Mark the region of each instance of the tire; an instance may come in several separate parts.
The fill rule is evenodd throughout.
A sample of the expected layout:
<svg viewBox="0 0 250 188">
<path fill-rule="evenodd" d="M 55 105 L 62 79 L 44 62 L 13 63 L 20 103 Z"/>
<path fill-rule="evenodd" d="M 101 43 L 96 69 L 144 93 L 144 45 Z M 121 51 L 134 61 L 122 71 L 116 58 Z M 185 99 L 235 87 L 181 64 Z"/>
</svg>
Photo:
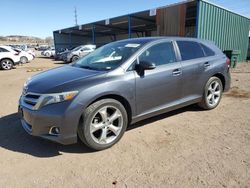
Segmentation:
<svg viewBox="0 0 250 188">
<path fill-rule="evenodd" d="M 0 68 L 3 70 L 11 70 L 13 67 L 13 61 L 9 59 L 2 59 L 0 62 Z"/>
<path fill-rule="evenodd" d="M 124 107 L 121 103 L 116 100 L 112 99 L 102 99 L 92 104 L 87 108 L 83 114 L 83 119 L 80 121 L 78 129 L 78 135 L 80 139 L 85 145 L 94 150 L 103 150 L 108 148 L 114 145 L 120 140 L 124 133 L 127 127 L 128 121 L 127 113 Z"/>
<path fill-rule="evenodd" d="M 199 103 L 198 104 L 200 107 L 206 110 L 210 110 L 215 108 L 219 105 L 222 95 L 223 90 L 223 86 L 221 80 L 217 77 L 211 77 L 207 82 L 204 91 L 202 101 Z"/>
<path fill-rule="evenodd" d="M 50 53 L 46 52 L 48 53 L 45 53 L 46 58 L 47 57 L 50 57 Z"/>
<path fill-rule="evenodd" d="M 73 56 L 72 58 L 72 62 L 73 62 L 79 59 L 79 57 L 77 56 Z"/>
<path fill-rule="evenodd" d="M 23 64 L 28 63 L 28 58 L 24 56 L 23 55 L 20 59 L 20 62 Z"/>
</svg>

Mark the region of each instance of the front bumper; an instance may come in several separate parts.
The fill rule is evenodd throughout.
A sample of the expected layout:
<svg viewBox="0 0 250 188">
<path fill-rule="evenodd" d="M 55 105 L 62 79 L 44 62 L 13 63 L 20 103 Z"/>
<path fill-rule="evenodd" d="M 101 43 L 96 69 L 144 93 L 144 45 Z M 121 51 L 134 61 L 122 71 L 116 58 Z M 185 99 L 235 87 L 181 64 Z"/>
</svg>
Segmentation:
<svg viewBox="0 0 250 188">
<path fill-rule="evenodd" d="M 55 142 L 65 145 L 77 143 L 77 129 L 79 121 L 80 114 L 77 108 L 73 109 L 69 111 L 62 109 L 67 109 L 68 103 L 60 103 L 52 105 L 49 105 L 38 110 L 33 110 L 29 109 L 22 105 L 22 100 L 20 99 L 18 111 L 21 119 L 21 123 L 23 128 L 28 134 L 46 139 Z M 53 127 L 56 127 L 60 129 L 60 134 L 56 135 L 50 133 L 50 129 Z"/>
</svg>

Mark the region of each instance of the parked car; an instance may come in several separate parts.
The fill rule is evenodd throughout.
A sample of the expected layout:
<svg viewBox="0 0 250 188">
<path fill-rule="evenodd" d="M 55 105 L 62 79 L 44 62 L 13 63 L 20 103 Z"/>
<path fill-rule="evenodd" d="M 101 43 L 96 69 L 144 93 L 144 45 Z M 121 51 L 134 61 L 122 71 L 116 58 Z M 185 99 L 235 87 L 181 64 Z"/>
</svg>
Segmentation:
<svg viewBox="0 0 250 188">
<path fill-rule="evenodd" d="M 33 50 L 29 49 L 27 51 L 25 51 L 33 56 L 33 60 L 36 56 L 35 53 Z"/>
<path fill-rule="evenodd" d="M 40 51 L 44 51 L 50 48 L 49 47 L 48 45 L 43 45 L 35 47 L 35 50 Z"/>
<path fill-rule="evenodd" d="M 54 57 L 55 53 L 55 49 L 56 48 L 52 47 L 46 50 L 41 52 L 41 55 L 43 55 L 47 57 Z"/>
<path fill-rule="evenodd" d="M 3 70 L 8 70 L 12 69 L 14 65 L 18 64 L 20 62 L 20 58 L 19 53 L 13 50 L 12 47 L 8 46 L 0 46 L 0 68 Z"/>
<path fill-rule="evenodd" d="M 58 50 L 57 50 L 54 57 L 56 61 L 57 60 L 62 60 L 63 62 L 64 56 L 65 54 L 69 54 L 67 53 L 73 49 L 75 48 L 62 48 Z"/>
<path fill-rule="evenodd" d="M 70 51 L 65 55 L 63 60 L 68 63 L 73 62 L 79 59 L 80 58 L 85 56 L 94 51 L 96 47 L 96 45 L 81 45 L 83 46 L 79 46 L 75 48 Z"/>
<path fill-rule="evenodd" d="M 16 49 L 12 48 L 16 53 L 17 51 L 19 58 L 20 56 L 20 63 L 24 64 L 29 62 L 33 60 L 35 58 L 34 54 L 30 51 L 24 51 L 20 49 Z"/>
<path fill-rule="evenodd" d="M 22 44 L 18 44 L 20 45 L 8 45 L 15 49 L 19 49 L 25 51 L 29 50 L 28 49 L 28 45 Z"/>
<path fill-rule="evenodd" d="M 114 42 L 101 47 L 88 55 L 71 64 L 53 69 L 34 76 L 25 83 L 19 103 L 19 111 L 22 116 L 21 120 L 23 128 L 30 134 L 64 144 L 76 143 L 78 138 L 89 147 L 95 150 L 102 150 L 110 147 L 117 143 L 123 135 L 128 125 L 153 116 L 196 103 L 205 110 L 215 109 L 220 102 L 223 92 L 229 90 L 230 84 L 229 59 L 213 43 L 191 38 L 165 37 L 167 38 L 138 38 Z M 105 59 L 114 53 L 113 58 Z"/>
</svg>

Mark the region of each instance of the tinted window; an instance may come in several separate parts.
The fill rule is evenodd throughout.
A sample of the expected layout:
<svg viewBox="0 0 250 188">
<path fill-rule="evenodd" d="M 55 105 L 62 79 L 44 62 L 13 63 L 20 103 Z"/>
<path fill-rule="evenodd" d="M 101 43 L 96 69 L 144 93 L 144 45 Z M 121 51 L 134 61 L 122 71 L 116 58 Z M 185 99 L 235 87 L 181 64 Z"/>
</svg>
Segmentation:
<svg viewBox="0 0 250 188">
<path fill-rule="evenodd" d="M 161 65 L 175 62 L 176 60 L 175 54 L 172 43 L 170 42 L 165 42 L 163 43 L 157 44 L 149 48 L 142 53 L 139 58 L 139 61 L 146 61 L 155 63 L 157 67 L 158 66 Z"/>
<path fill-rule="evenodd" d="M 182 60 L 188 60 L 193 59 L 200 58 L 205 56 L 203 51 L 199 43 L 191 41 L 177 41 L 178 46 L 181 54 Z"/>
<path fill-rule="evenodd" d="M 215 55 L 214 51 L 212 50 L 208 47 L 202 44 L 200 44 L 203 49 L 206 56 L 211 56 Z"/>
<path fill-rule="evenodd" d="M 89 48 L 85 47 L 80 50 L 82 51 L 86 51 L 91 49 Z"/>
<path fill-rule="evenodd" d="M 9 52 L 9 51 L 3 48 L 0 48 L 0 52 Z"/>
</svg>

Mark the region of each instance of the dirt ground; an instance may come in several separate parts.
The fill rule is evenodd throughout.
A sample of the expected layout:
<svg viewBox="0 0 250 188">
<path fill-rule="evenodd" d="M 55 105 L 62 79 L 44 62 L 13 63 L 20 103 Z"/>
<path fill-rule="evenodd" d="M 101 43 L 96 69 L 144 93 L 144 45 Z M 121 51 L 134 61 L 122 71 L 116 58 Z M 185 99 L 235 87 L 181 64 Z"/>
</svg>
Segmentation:
<svg viewBox="0 0 250 188">
<path fill-rule="evenodd" d="M 232 72 L 232 90 L 224 95 L 220 105 L 212 111 L 203 111 L 194 105 L 144 121 L 131 126 L 118 144 L 107 150 L 99 152 L 92 152 L 81 144 L 65 146 L 29 136 L 22 128 L 16 112 L 19 97 L 24 81 L 32 75 L 52 67 L 61 66 L 60 62 L 44 58 L 36 58 L 33 62 L 9 71 L 0 71 L 0 89 L 1 93 L 0 112 L 0 187 L 131 187 L 224 187 L 250 187 L 250 63 L 241 64 Z"/>
</svg>

